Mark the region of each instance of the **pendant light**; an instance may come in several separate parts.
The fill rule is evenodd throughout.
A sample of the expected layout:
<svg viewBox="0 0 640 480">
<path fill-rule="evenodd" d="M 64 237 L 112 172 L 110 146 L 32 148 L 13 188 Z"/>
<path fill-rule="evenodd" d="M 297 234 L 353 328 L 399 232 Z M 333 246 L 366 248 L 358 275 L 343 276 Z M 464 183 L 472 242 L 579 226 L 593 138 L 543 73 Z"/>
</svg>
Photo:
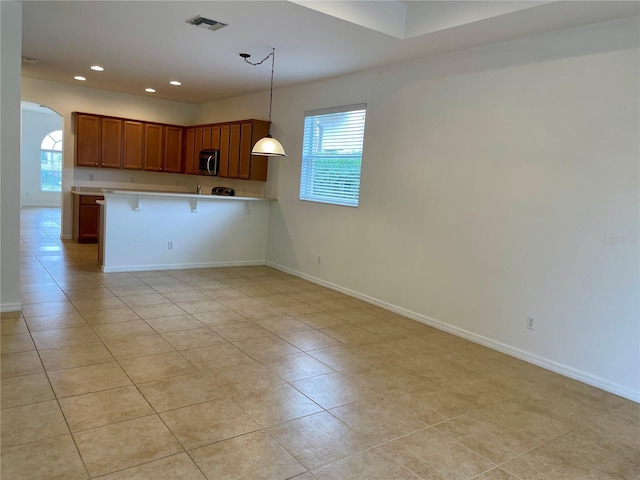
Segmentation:
<svg viewBox="0 0 640 480">
<path fill-rule="evenodd" d="M 257 141 L 252 150 L 251 154 L 261 156 L 277 156 L 282 157 L 286 156 L 284 149 L 278 140 L 272 137 L 269 131 L 269 134 Z M 254 63 L 249 61 L 250 54 L 243 53 L 238 54 L 243 58 L 245 62 L 253 66 L 258 66 L 271 57 L 272 62 L 270 92 L 269 109 L 269 129 L 271 124 L 273 90 L 275 56 L 275 48 L 272 48 L 272 52 L 259 62 Z"/>
</svg>

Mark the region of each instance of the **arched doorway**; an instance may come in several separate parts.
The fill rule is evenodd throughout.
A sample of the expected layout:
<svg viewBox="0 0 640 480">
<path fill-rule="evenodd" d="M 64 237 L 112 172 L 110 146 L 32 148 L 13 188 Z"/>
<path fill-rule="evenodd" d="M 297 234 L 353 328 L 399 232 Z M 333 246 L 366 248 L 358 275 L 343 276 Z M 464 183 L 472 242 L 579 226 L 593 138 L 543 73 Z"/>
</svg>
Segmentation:
<svg viewBox="0 0 640 480">
<path fill-rule="evenodd" d="M 61 188 L 63 148 L 62 138 L 63 118 L 52 110 L 34 103 L 21 101 L 22 111 L 21 167 L 21 193 L 20 198 L 22 207 L 61 207 Z"/>
</svg>

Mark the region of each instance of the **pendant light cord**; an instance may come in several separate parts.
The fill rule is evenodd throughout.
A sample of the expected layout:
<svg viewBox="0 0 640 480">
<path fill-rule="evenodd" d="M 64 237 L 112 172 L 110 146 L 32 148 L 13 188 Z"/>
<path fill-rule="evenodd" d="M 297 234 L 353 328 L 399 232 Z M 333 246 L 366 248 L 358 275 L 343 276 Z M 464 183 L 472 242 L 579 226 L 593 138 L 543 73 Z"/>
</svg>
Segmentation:
<svg viewBox="0 0 640 480">
<path fill-rule="evenodd" d="M 272 48 L 272 52 L 265 57 L 265 58 L 258 62 L 252 62 L 248 60 L 249 55 L 245 54 L 240 54 L 244 59 L 245 62 L 253 66 L 257 66 L 263 64 L 270 56 L 272 59 L 272 63 L 271 78 L 270 89 L 269 112 L 269 123 L 271 123 L 272 109 L 273 88 L 274 76 L 275 52 L 275 48 Z"/>
</svg>

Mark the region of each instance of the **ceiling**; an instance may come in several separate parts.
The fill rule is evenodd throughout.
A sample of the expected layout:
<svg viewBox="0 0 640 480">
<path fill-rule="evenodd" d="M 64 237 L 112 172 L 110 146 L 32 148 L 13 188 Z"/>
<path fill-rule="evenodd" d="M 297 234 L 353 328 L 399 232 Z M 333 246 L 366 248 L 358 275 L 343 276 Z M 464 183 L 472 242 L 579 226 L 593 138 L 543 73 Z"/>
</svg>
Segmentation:
<svg viewBox="0 0 640 480">
<path fill-rule="evenodd" d="M 526 35 L 638 15 L 640 2 L 634 1 L 383 1 L 23 1 L 23 56 L 38 59 L 36 64 L 22 63 L 22 76 L 196 104 L 269 89 L 270 60 L 256 67 L 244 63 L 238 53 L 251 53 L 251 61 L 260 61 L 275 48 L 275 88 L 336 76 L 406 60 L 470 48 Z M 198 15 L 229 25 L 215 32 L 185 22 Z M 105 72 L 92 72 L 89 67 L 96 64 L 104 66 Z M 182 82 L 181 86 L 169 86 L 170 79 Z M 144 93 L 146 87 L 156 88 L 156 94 Z M 76 74 L 87 78 L 83 83 L 73 79 Z"/>
</svg>

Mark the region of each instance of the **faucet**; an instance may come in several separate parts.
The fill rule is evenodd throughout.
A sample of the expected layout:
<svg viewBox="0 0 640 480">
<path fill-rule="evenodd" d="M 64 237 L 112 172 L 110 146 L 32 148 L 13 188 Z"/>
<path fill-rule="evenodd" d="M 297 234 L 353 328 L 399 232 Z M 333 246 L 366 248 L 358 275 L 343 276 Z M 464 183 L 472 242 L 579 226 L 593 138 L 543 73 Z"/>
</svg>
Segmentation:
<svg viewBox="0 0 640 480">
<path fill-rule="evenodd" d="M 201 185 L 197 185 L 196 193 L 199 195 L 201 195 L 202 192 Z"/>
</svg>

